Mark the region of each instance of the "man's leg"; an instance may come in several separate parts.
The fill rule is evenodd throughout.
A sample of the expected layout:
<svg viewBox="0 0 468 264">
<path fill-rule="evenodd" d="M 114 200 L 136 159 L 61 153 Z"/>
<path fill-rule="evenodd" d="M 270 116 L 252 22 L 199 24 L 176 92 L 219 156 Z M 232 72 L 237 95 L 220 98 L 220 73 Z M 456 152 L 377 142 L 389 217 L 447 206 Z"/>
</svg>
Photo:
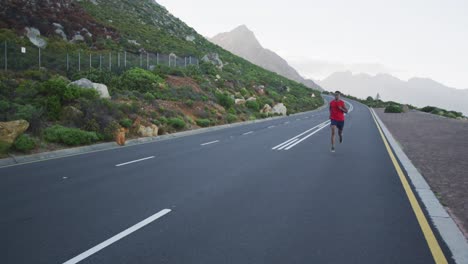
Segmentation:
<svg viewBox="0 0 468 264">
<path fill-rule="evenodd" d="M 334 151 L 335 141 L 335 131 L 336 125 L 331 125 L 331 146 L 332 144 L 331 150 Z"/>
<path fill-rule="evenodd" d="M 343 134 L 344 122 L 343 122 L 336 128 L 338 128 L 339 142 L 342 143 L 343 139 Z"/>
</svg>

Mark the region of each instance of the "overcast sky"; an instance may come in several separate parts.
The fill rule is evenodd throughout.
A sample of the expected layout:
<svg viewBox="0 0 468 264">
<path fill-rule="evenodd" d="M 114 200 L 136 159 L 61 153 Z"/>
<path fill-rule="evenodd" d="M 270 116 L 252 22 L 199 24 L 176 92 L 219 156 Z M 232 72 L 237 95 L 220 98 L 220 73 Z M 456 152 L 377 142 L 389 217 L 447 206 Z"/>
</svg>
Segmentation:
<svg viewBox="0 0 468 264">
<path fill-rule="evenodd" d="M 468 88 L 468 0 L 317 0 L 294 0 L 282 1 L 260 0 L 199 0 L 195 1 L 179 0 L 156 0 L 171 12 L 203 35 L 211 37 L 218 33 L 229 31 L 241 24 L 247 25 L 256 35 L 263 46 L 274 51 L 287 60 L 308 78 L 322 79 L 331 71 L 349 69 L 356 72 L 361 71 L 370 73 L 387 72 L 403 79 L 411 77 L 428 77 L 454 88 Z"/>
</svg>

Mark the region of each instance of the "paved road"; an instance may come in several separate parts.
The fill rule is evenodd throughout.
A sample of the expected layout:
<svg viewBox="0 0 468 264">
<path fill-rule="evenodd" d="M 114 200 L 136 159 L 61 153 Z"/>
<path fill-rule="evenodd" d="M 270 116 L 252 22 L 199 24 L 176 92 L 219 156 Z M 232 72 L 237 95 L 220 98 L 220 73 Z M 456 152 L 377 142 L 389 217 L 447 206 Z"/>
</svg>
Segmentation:
<svg viewBox="0 0 468 264">
<path fill-rule="evenodd" d="M 328 109 L 316 112 L 153 143 L 0 169 L 0 263 L 77 263 L 152 263 L 434 263 L 433 257 L 368 108 L 352 101 L 354 108 L 345 125 L 345 139 L 334 154 L 329 151 L 328 115 Z M 450 254 L 444 249 L 449 260 Z"/>
</svg>

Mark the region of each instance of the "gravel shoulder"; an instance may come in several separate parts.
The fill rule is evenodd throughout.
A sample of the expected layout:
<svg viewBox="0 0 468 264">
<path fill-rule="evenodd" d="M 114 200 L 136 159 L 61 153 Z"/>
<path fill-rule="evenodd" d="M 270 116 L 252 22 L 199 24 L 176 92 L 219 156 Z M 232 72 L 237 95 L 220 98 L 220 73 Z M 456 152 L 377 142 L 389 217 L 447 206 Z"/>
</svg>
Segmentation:
<svg viewBox="0 0 468 264">
<path fill-rule="evenodd" d="M 443 205 L 444 205 L 462 230 L 468 240 L 468 121 L 450 119 L 417 111 L 411 111 L 407 113 L 396 114 L 392 113 L 384 113 L 384 109 L 375 109 L 375 111 L 399 143 L 406 154 L 426 180 Z"/>
</svg>

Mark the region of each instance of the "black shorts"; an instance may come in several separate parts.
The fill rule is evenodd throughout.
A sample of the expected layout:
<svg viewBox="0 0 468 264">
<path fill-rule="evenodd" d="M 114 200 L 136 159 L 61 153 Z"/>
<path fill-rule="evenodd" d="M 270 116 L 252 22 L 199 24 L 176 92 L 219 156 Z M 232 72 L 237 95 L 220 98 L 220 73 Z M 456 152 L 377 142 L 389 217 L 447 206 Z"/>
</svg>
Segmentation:
<svg viewBox="0 0 468 264">
<path fill-rule="evenodd" d="M 343 130 L 344 125 L 344 121 L 339 121 L 331 119 L 331 126 L 336 126 L 339 130 Z"/>
</svg>

